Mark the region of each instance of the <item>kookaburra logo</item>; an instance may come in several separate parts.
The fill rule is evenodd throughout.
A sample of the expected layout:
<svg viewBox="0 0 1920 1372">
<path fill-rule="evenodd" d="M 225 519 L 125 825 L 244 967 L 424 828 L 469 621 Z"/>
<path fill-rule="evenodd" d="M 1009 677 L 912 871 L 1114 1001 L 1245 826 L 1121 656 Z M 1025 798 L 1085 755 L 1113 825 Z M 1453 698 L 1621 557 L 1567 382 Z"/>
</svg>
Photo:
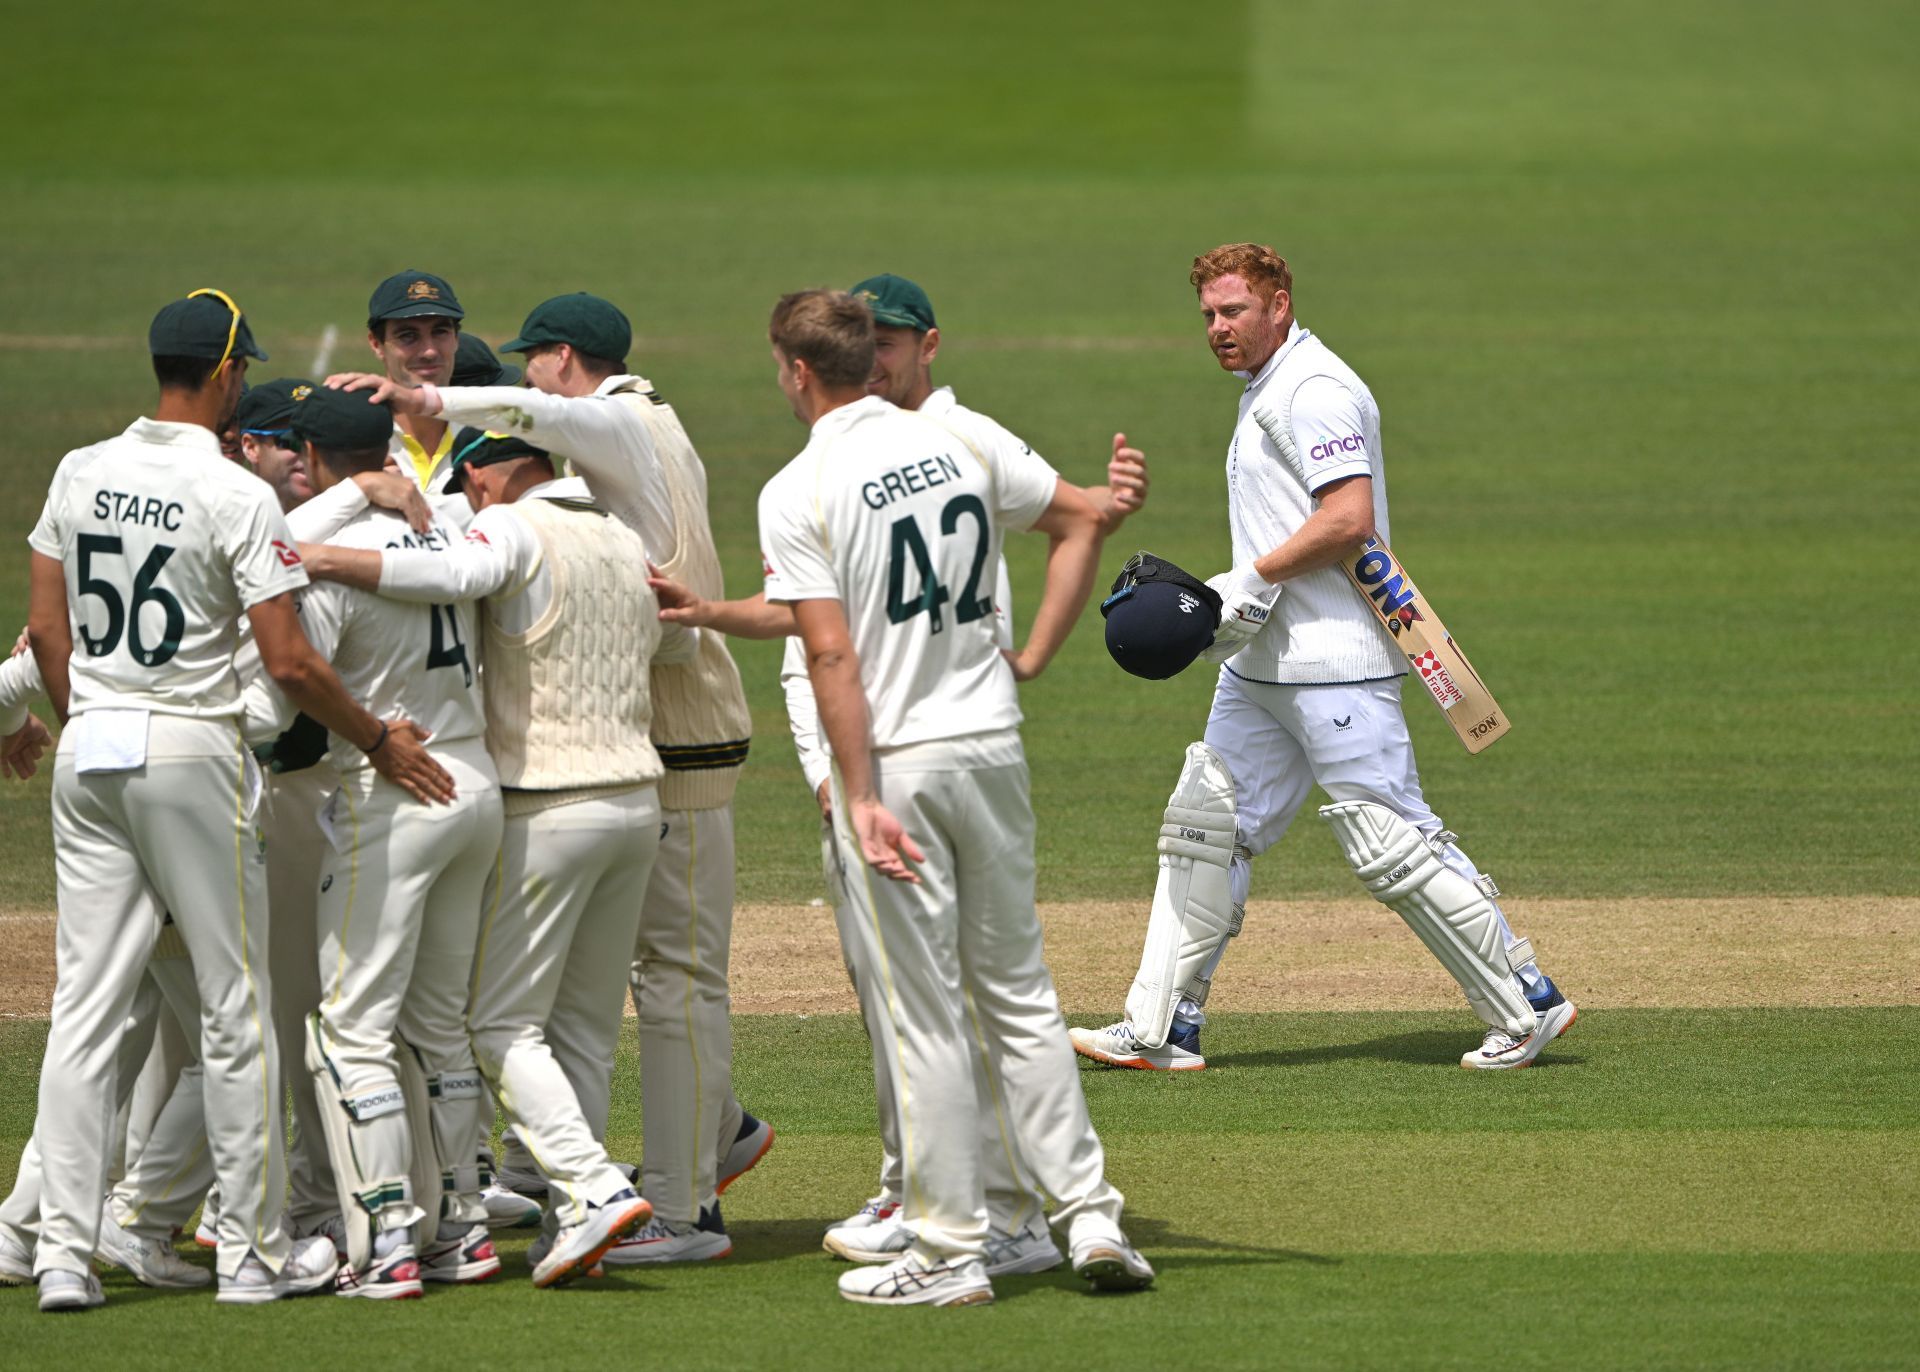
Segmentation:
<svg viewBox="0 0 1920 1372">
<path fill-rule="evenodd" d="M 1199 605 L 1197 598 L 1183 591 L 1179 596 L 1179 605 L 1182 613 L 1191 614 Z"/>
</svg>

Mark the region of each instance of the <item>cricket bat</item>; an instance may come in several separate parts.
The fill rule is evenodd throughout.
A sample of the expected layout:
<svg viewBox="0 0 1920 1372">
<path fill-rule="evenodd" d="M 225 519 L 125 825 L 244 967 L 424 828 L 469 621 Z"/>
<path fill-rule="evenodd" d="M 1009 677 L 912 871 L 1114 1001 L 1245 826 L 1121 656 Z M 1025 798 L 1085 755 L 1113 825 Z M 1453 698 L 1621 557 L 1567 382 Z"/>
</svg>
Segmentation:
<svg viewBox="0 0 1920 1372">
<path fill-rule="evenodd" d="M 1479 754 L 1510 730 L 1510 721 L 1402 563 L 1380 539 L 1372 538 L 1343 556 L 1340 567 L 1402 651 L 1469 754 Z M 1276 446 L 1291 474 L 1306 488 L 1307 482 L 1289 428 L 1272 410 L 1256 406 L 1255 420 Z"/>
</svg>

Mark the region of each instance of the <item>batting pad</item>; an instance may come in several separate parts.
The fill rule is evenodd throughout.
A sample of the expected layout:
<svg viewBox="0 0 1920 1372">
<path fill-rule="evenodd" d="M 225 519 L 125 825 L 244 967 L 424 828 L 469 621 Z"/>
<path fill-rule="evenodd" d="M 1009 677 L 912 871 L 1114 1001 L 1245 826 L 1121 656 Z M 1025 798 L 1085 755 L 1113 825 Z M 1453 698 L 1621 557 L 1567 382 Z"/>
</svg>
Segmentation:
<svg viewBox="0 0 1920 1372">
<path fill-rule="evenodd" d="M 409 1188 L 419 1213 L 414 1222 L 414 1242 L 419 1253 L 437 1238 L 445 1181 L 433 1135 L 433 1085 L 416 1050 L 396 1034 L 393 1038 L 400 1088 L 405 1100 L 406 1120 L 409 1127 Z"/>
<path fill-rule="evenodd" d="M 1229 872 L 1235 846 L 1237 817 L 1233 778 L 1223 758 L 1205 743 L 1196 742 L 1187 749 L 1183 768 L 1167 806 L 1158 842 L 1159 870 L 1140 968 L 1126 1000 L 1127 1017 L 1139 1042 L 1157 1048 L 1166 1044 L 1176 1004 L 1183 996 L 1204 1004 L 1210 983 L 1200 976 L 1216 948 L 1239 929 L 1231 894 Z"/>
<path fill-rule="evenodd" d="M 399 1206 L 419 1216 L 410 1196 L 406 1176 L 365 1177 L 358 1163 L 369 1131 L 406 1127 L 405 1089 L 387 1086 L 352 1094 L 346 1092 L 324 1049 L 318 1013 L 306 1016 L 305 1066 L 315 1079 L 318 1108 L 325 1144 L 332 1163 L 348 1245 L 347 1263 L 355 1272 L 365 1272 L 372 1262 L 376 1213 Z M 363 1147 L 355 1148 L 357 1134 Z"/>
<path fill-rule="evenodd" d="M 1451 869 L 1412 826 L 1386 807 L 1369 802 L 1347 800 L 1319 809 L 1361 882 L 1375 899 L 1395 910 L 1461 986 L 1476 1014 L 1487 1024 L 1523 1039 L 1535 1031 L 1536 1017 L 1513 975 L 1496 906 L 1476 885 Z"/>
</svg>

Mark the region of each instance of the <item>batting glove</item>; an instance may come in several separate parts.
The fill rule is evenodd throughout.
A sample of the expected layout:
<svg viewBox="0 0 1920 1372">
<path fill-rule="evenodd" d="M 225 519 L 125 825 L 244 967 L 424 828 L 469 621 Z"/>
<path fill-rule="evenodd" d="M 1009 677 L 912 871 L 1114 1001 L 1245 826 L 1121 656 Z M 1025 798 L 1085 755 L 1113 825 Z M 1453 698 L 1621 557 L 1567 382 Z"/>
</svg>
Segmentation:
<svg viewBox="0 0 1920 1372">
<path fill-rule="evenodd" d="M 1261 577 L 1252 563 L 1209 578 L 1207 585 L 1222 598 L 1222 612 L 1212 645 L 1201 654 L 1204 660 L 1216 664 L 1224 662 L 1238 653 L 1266 626 L 1282 587 Z"/>
</svg>

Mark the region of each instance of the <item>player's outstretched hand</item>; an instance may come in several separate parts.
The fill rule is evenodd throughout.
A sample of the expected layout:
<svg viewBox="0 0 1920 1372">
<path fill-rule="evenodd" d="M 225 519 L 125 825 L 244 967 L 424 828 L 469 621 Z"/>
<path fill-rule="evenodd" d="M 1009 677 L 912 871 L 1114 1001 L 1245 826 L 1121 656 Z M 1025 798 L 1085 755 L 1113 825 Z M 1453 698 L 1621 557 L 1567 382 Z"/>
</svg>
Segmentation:
<svg viewBox="0 0 1920 1372">
<path fill-rule="evenodd" d="M 432 735 L 407 719 L 388 721 L 385 739 L 367 756 L 378 773 L 426 804 L 447 804 L 455 795 L 453 778 L 426 750 L 425 743 Z"/>
<path fill-rule="evenodd" d="M 1011 669 L 1016 682 L 1027 682 L 1036 679 L 1044 669 L 1044 664 L 1037 664 L 1028 653 L 1002 649 L 1001 653 Z"/>
<path fill-rule="evenodd" d="M 1149 481 L 1144 453 L 1128 445 L 1125 433 L 1115 433 L 1113 441 L 1113 450 L 1107 470 L 1108 484 L 1111 493 L 1111 509 L 1116 521 L 1143 508 L 1148 493 Z"/>
<path fill-rule="evenodd" d="M 397 469 L 358 473 L 353 478 L 371 506 L 401 513 L 415 533 L 424 533 L 431 527 L 434 517 L 433 510 L 415 482 L 399 473 Z"/>
<path fill-rule="evenodd" d="M 876 799 L 849 802 L 849 818 L 867 864 L 888 879 L 919 885 L 921 878 L 906 863 L 925 861 L 924 854 L 907 834 L 898 820 Z"/>
<path fill-rule="evenodd" d="M 36 773 L 39 760 L 53 743 L 53 737 L 47 726 L 34 715 L 29 714 L 25 724 L 13 734 L 0 738 L 0 774 L 24 780 L 31 777 Z"/>
<path fill-rule="evenodd" d="M 703 627 L 712 623 L 713 605 L 684 584 L 662 575 L 657 567 L 649 561 L 648 566 L 648 584 L 655 593 L 660 605 L 659 619 L 692 627 Z"/>
<path fill-rule="evenodd" d="M 426 413 L 426 396 L 419 388 L 403 386 L 388 377 L 374 374 L 346 372 L 329 375 L 324 383 L 328 388 L 349 391 L 369 391 L 369 403 L 387 403 L 395 413 L 421 415 Z"/>
</svg>

